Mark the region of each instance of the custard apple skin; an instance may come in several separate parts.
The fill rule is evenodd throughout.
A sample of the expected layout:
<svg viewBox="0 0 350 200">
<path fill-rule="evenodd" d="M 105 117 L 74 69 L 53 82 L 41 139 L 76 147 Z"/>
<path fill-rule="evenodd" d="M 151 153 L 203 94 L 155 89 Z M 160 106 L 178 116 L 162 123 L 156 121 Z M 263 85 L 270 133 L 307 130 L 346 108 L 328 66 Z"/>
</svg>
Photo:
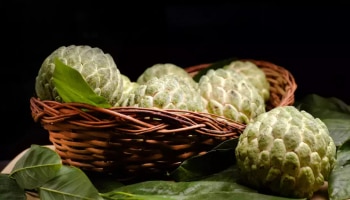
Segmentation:
<svg viewBox="0 0 350 200">
<path fill-rule="evenodd" d="M 258 92 L 263 98 L 265 102 L 269 100 L 270 96 L 270 84 L 263 70 L 261 69 L 255 64 L 253 63 L 254 62 L 237 60 L 230 63 L 230 64 L 223 67 L 225 69 L 230 69 L 243 74 L 252 84 L 253 86 L 257 88 Z"/>
<path fill-rule="evenodd" d="M 248 123 L 260 114 L 265 112 L 265 103 L 262 97 L 258 93 L 256 88 L 241 74 L 232 70 L 228 70 L 221 68 L 208 70 L 206 74 L 201 77 L 198 83 L 198 87 L 208 114 L 209 113 L 221 116 L 231 119 L 244 124 Z"/>
<path fill-rule="evenodd" d="M 316 118 L 304 111 L 300 111 L 296 108 L 292 106 L 281 106 L 271 110 L 258 116 L 255 121 L 247 125 L 240 137 L 235 152 L 238 167 L 242 183 L 261 191 L 287 197 L 300 198 L 308 198 L 323 185 L 325 180 L 328 180 L 329 175 L 334 166 L 336 158 L 336 146 L 326 126 L 320 119 Z"/>
<path fill-rule="evenodd" d="M 145 84 L 146 82 L 154 77 L 158 77 L 159 78 L 165 75 L 175 75 L 179 77 L 177 78 L 184 78 L 184 80 L 188 81 L 188 85 L 189 84 L 193 87 L 197 87 L 197 82 L 195 82 L 191 76 L 187 72 L 187 71 L 182 68 L 181 67 L 171 63 L 157 63 L 146 69 L 138 78 L 136 82 L 139 84 Z"/>
<path fill-rule="evenodd" d="M 134 91 L 141 85 L 136 82 L 131 81 L 130 78 L 123 74 L 121 74 L 121 77 L 123 81 L 123 88 L 122 93 L 119 99 L 113 106 L 113 107 L 117 107 L 126 106 L 129 104 L 130 99 L 133 99 L 134 95 Z M 119 92 L 118 90 L 115 92 Z"/>
<path fill-rule="evenodd" d="M 201 97 L 198 91 L 194 88 L 189 85 L 186 80 L 173 74 L 169 74 L 158 77 L 154 77 L 149 80 L 144 84 L 140 84 L 134 92 L 134 96 L 129 99 L 129 106 L 138 107 L 152 108 L 167 109 L 176 109 L 194 111 L 198 112 L 202 112 L 204 108 Z"/>
<path fill-rule="evenodd" d="M 105 97 L 111 105 L 115 104 L 119 99 L 122 93 L 123 84 L 120 72 L 110 54 L 105 53 L 99 48 L 86 45 L 72 45 L 68 46 L 62 46 L 53 51 L 42 63 L 35 81 L 35 90 L 38 97 L 42 100 L 54 100 L 59 102 L 63 102 L 54 85 L 53 78 L 53 74 L 55 67 L 54 60 L 56 57 L 62 62 L 78 71 L 87 83 L 96 94 Z"/>
</svg>

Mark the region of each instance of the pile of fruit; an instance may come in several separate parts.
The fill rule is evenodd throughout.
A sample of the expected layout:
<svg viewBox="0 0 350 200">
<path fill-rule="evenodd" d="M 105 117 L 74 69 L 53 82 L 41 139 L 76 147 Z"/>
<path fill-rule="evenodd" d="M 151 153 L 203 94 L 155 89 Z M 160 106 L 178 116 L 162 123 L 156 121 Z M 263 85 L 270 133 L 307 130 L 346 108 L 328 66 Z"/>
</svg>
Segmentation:
<svg viewBox="0 0 350 200">
<path fill-rule="evenodd" d="M 119 70 L 112 57 L 98 48 L 93 48 L 89 46 L 79 46 L 73 45 L 58 48 L 44 60 L 36 79 L 35 88 L 37 97 L 42 100 L 52 100 L 62 102 L 68 102 L 56 87 L 54 79 L 55 67 L 57 63 L 57 59 L 64 64 L 78 71 L 95 94 L 105 98 L 111 107 L 125 106 L 164 109 L 177 109 L 208 113 L 248 125 L 240 136 L 235 153 L 239 170 L 243 184 L 261 191 L 267 191 L 277 195 L 291 197 L 310 197 L 327 180 L 336 160 L 336 147 L 325 124 L 320 120 L 312 115 L 293 106 L 284 106 L 265 111 L 265 103 L 270 99 L 269 84 L 264 73 L 253 62 L 236 60 L 218 69 L 210 69 L 196 82 L 183 68 L 170 63 L 156 64 L 148 68 L 140 75 L 136 81 L 132 81 Z"/>
<path fill-rule="evenodd" d="M 156 64 L 148 68 L 140 75 L 136 81 L 132 81 L 119 70 L 112 57 L 96 47 L 71 45 L 58 48 L 45 59 L 36 78 L 35 89 L 38 98 L 42 100 L 53 100 L 61 102 L 65 101 L 61 96 L 57 90 L 53 78 L 55 67 L 55 59 L 57 58 L 66 65 L 78 71 L 87 83 L 96 94 L 105 98 L 110 105 L 114 107 L 122 106 L 143 107 L 165 109 L 177 109 L 201 112 L 206 112 L 231 119 L 245 124 L 251 121 L 258 115 L 265 112 L 265 103 L 269 98 L 269 83 L 266 78 L 264 72 L 251 62 L 247 61 L 233 61 L 222 68 L 208 70 L 206 74 L 197 82 L 182 68 L 174 64 L 168 63 L 160 64 Z"/>
</svg>

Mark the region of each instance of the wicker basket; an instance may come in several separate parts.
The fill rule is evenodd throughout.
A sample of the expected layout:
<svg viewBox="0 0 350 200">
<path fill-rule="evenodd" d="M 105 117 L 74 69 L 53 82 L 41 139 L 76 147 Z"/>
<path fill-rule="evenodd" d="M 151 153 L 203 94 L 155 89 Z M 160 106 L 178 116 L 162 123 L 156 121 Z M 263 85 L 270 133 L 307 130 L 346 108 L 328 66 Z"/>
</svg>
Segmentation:
<svg viewBox="0 0 350 200">
<path fill-rule="evenodd" d="M 64 164 L 75 166 L 87 171 L 96 171 L 115 175 L 121 178 L 136 177 L 141 174 L 164 174 L 176 168 L 185 160 L 193 156 L 203 154 L 227 139 L 238 137 L 246 126 L 227 119 L 213 118 L 210 114 L 178 110 L 165 110 L 146 108 L 116 107 L 107 109 L 79 103 L 62 103 L 54 101 L 42 100 L 32 96 L 30 103 L 33 118 L 35 122 L 40 122 L 43 128 L 49 132 L 49 138 Z M 271 84 L 271 99 L 269 107 L 293 104 L 294 100 L 294 91 L 296 87 L 293 77 L 287 70 L 267 62 L 255 61 L 265 72 Z M 186 70 L 192 74 L 209 65 L 205 64 L 187 68 Z"/>
</svg>

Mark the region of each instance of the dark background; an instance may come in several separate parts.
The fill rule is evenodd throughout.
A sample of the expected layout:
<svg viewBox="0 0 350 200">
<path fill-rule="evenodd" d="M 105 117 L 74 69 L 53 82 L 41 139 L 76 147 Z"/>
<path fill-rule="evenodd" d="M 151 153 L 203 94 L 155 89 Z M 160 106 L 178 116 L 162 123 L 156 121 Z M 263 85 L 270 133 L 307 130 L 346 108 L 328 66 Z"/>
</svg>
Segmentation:
<svg viewBox="0 0 350 200">
<path fill-rule="evenodd" d="M 260 59 L 269 61 L 288 69 L 294 76 L 298 85 L 296 99 L 301 98 L 307 94 L 315 93 L 325 97 L 336 97 L 350 104 L 349 88 L 350 84 L 349 70 L 349 34 L 350 6 L 341 3 L 308 5 L 299 4 L 279 5 L 256 3 L 217 3 L 213 4 L 156 3 L 142 4 L 135 2 L 123 4 L 111 1 L 56 1 L 48 3 L 48 1 L 15 1 L 1 3 L 1 87 L 1 115 L 0 160 L 12 159 L 16 155 L 31 144 L 48 144 L 48 134 L 32 120 L 28 101 L 34 93 L 35 78 L 43 60 L 53 51 L 59 47 L 74 44 L 98 47 L 112 55 L 120 71 L 134 80 L 148 67 L 157 63 L 169 62 L 184 67 L 202 63 L 212 62 L 232 57 Z"/>
</svg>

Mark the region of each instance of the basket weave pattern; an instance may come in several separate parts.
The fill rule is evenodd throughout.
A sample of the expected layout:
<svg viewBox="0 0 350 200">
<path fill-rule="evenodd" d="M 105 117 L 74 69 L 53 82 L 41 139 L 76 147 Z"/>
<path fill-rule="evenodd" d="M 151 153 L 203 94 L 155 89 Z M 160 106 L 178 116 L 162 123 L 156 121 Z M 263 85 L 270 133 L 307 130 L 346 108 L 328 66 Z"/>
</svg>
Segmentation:
<svg viewBox="0 0 350 200">
<path fill-rule="evenodd" d="M 76 166 L 84 170 L 118 174 L 122 176 L 134 176 L 139 173 L 166 173 L 176 168 L 185 160 L 195 155 L 203 154 L 227 139 L 238 137 L 246 125 L 222 118 L 213 118 L 211 114 L 179 110 L 164 110 L 148 108 L 116 107 L 106 109 L 79 103 L 62 103 L 54 101 L 42 100 L 32 96 L 30 103 L 33 118 L 35 122 L 40 122 L 43 128 L 49 132 L 49 138 L 64 164 Z M 270 109 L 277 106 L 290 105 L 294 102 L 294 93 L 296 86 L 293 76 L 286 69 L 264 61 L 254 61 L 266 74 L 271 87 L 271 99 L 266 106 Z M 203 64 L 185 69 L 192 75 L 210 64 Z"/>
<path fill-rule="evenodd" d="M 239 135 L 245 126 L 231 121 L 215 119 L 208 114 L 179 110 L 164 110 L 144 108 L 118 107 L 108 109 L 77 103 L 61 103 L 54 101 L 41 101 L 33 96 L 30 101 L 34 122 L 41 122 L 43 128 L 49 131 L 51 141 L 65 164 L 76 166 L 86 170 L 112 173 L 116 171 L 126 174 L 151 172 L 156 173 L 176 168 L 183 161 L 191 156 L 204 153 L 225 140 Z"/>
</svg>

